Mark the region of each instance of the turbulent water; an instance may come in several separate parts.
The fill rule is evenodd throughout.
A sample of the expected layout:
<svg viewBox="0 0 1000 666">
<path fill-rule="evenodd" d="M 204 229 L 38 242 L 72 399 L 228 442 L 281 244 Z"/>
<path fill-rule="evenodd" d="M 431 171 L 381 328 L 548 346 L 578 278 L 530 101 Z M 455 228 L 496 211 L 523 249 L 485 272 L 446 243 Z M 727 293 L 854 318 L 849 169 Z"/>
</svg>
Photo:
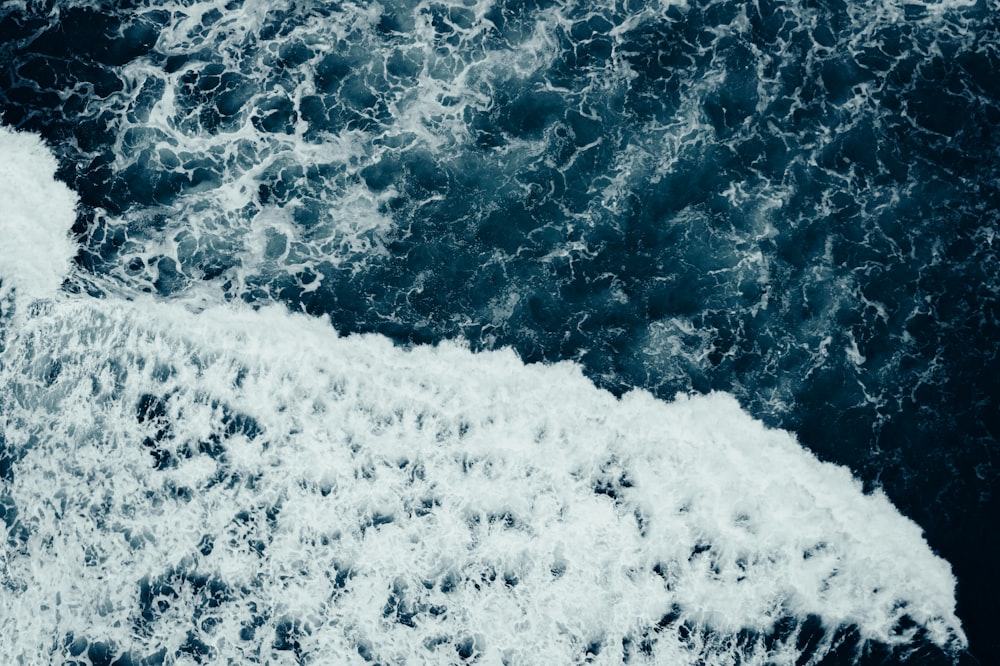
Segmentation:
<svg viewBox="0 0 1000 666">
<path fill-rule="evenodd" d="M 368 663 L 507 664 L 986 664 L 999 660 L 997 445 L 1000 428 L 1000 6 L 994 1 L 585 2 L 480 0 L 364 3 L 281 0 L 5 0 L 0 14 L 0 442 L 0 662 L 20 664 Z"/>
</svg>

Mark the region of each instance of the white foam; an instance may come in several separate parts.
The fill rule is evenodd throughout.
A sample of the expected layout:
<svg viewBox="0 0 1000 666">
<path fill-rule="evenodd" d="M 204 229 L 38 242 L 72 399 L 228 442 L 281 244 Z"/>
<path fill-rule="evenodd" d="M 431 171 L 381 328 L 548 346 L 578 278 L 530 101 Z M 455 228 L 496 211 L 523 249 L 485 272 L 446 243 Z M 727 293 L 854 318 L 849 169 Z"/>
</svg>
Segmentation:
<svg viewBox="0 0 1000 666">
<path fill-rule="evenodd" d="M 640 390 L 619 399 L 594 387 L 571 363 L 524 366 L 511 351 L 476 354 L 454 343 L 405 351 L 376 336 L 338 338 L 328 323 L 274 308 L 252 311 L 217 305 L 194 315 L 178 304 L 64 298 L 26 322 L 2 357 L 0 408 L 7 418 L 3 437 L 17 458 L 0 500 L 20 513 L 10 522 L 0 575 L 0 661 L 38 663 L 66 658 L 76 640 L 100 641 L 136 660 L 161 651 L 168 663 L 194 663 L 183 647 L 200 642 L 215 663 L 286 663 L 337 654 L 341 663 L 452 663 L 471 650 L 484 663 L 672 663 L 795 663 L 795 633 L 767 647 L 762 638 L 782 619 L 820 616 L 830 641 L 837 626 L 855 624 L 862 637 L 899 645 L 913 638 L 906 615 L 940 645 L 964 646 L 949 565 L 931 552 L 916 525 L 899 514 L 882 494 L 866 495 L 845 468 L 819 462 L 785 432 L 766 429 L 723 393 L 663 402 Z"/>
<path fill-rule="evenodd" d="M 57 162 L 40 137 L 30 133 L 20 133 L 0 125 L 0 255 L 0 293 L 7 294 L 13 286 L 18 300 L 23 302 L 52 296 L 59 288 L 70 267 L 77 248 L 68 235 L 75 220 L 76 194 L 55 178 Z"/>
</svg>

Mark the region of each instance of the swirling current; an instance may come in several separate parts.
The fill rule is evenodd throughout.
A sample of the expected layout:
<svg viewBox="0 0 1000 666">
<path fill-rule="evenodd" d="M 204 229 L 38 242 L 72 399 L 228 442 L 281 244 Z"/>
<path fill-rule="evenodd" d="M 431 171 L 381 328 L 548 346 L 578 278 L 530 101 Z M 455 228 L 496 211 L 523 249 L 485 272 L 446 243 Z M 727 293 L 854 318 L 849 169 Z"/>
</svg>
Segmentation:
<svg viewBox="0 0 1000 666">
<path fill-rule="evenodd" d="M 291 564 L 241 579 L 204 573 L 222 530 L 159 573 L 131 568 L 132 644 L 108 621 L 104 634 L 25 632 L 0 649 L 14 663 L 116 663 L 257 663 L 680 663 L 731 663 L 989 664 L 1000 660 L 997 495 L 1000 380 L 1000 6 L 993 0 L 646 0 L 386 0 L 376 3 L 305 0 L 8 0 L 0 5 L 0 119 L 9 128 L 40 135 L 57 159 L 57 178 L 79 196 L 72 233 L 76 254 L 61 293 L 77 305 L 34 306 L 37 320 L 8 335 L 3 369 L 13 388 L 1 398 L 0 478 L 12 488 L 32 472 L 32 455 L 59 441 L 89 441 L 81 424 L 48 431 L 32 413 L 60 422 L 62 397 L 31 398 L 35 386 L 108 377 L 107 400 L 127 407 L 92 419 L 98 432 L 126 419 L 139 435 L 133 466 L 169 471 L 186 460 L 214 460 L 229 471 L 203 489 L 259 478 L 260 502 L 247 510 L 231 497 L 197 510 L 238 515 L 227 535 L 262 556 L 289 505 L 339 496 L 334 472 L 316 472 L 314 499 L 303 499 L 232 452 L 236 439 L 265 458 L 286 445 L 288 479 L 309 467 L 302 432 L 334 432 L 308 414 L 333 413 L 382 441 L 407 419 L 362 390 L 346 408 L 314 405 L 304 412 L 232 406 L 266 400 L 270 389 L 243 385 L 271 377 L 277 406 L 308 394 L 289 360 L 230 358 L 240 343 L 263 349 L 288 344 L 278 337 L 232 337 L 242 343 L 192 341 L 195 319 L 156 329 L 178 303 L 214 316 L 204 338 L 228 340 L 221 310 L 241 313 L 232 328 L 302 327 L 325 392 L 353 379 L 326 353 L 320 329 L 390 338 L 397 350 L 368 366 L 362 352 L 339 346 L 349 371 L 381 377 L 415 353 L 492 380 L 404 379 L 415 396 L 475 392 L 517 400 L 493 365 L 543 367 L 571 360 L 591 383 L 626 402 L 642 391 L 682 406 L 702 393 L 723 420 L 740 410 L 717 396 L 724 391 L 765 426 L 791 431 L 816 458 L 850 468 L 866 498 L 883 496 L 922 529 L 929 549 L 952 565 L 960 629 L 907 595 L 928 568 L 900 576 L 900 602 L 885 633 L 867 629 L 857 608 L 883 608 L 873 596 L 810 606 L 797 591 L 751 622 L 702 588 L 674 597 L 653 622 L 614 612 L 614 628 L 574 630 L 569 617 L 531 624 L 540 652 L 508 650 L 470 618 L 481 604 L 506 605 L 508 596 L 448 597 L 471 565 L 419 562 L 427 592 L 401 567 L 377 605 L 394 638 L 466 613 L 455 634 L 385 641 L 359 621 L 326 643 L 323 609 L 264 613 L 265 590 L 297 577 Z M 318 580 L 326 566 L 334 600 L 344 598 L 368 557 L 382 557 L 364 536 L 448 506 L 433 484 L 467 484 L 434 467 L 430 435 L 417 454 L 389 453 L 406 501 L 372 500 L 358 538 L 339 553 L 312 542 L 301 580 Z M 510 485 L 529 496 L 537 473 L 555 484 L 589 483 L 642 531 L 651 515 L 639 468 L 673 469 L 655 454 L 615 448 L 630 428 L 589 422 L 594 436 L 553 434 L 568 460 L 592 444 L 601 462 L 568 462 L 565 473 L 532 462 Z M 511 492 L 463 523 L 480 567 L 496 524 L 535 535 L 552 527 Z M 771 562 L 761 579 L 788 573 L 771 541 L 703 566 L 725 572 Z M 683 572 L 722 550 L 729 527 L 681 535 Z M 440 447 L 465 451 L 468 430 L 489 433 L 504 418 L 470 416 L 460 408 Z M 494 563 L 483 589 L 535 580 L 541 556 L 521 554 L 522 568 Z M 626 417 L 575 378 L 538 374 L 617 423 Z M 14 490 L 0 491 L 11 552 L 32 541 Z M 247 619 L 231 634 L 205 626 L 209 608 L 238 606 Z M 206 502 L 144 470 L 137 478 L 188 508 Z M 141 528 L 110 528 L 131 548 L 172 556 Z M 556 579 L 598 585 L 543 547 Z M 532 424 L 538 441 L 569 426 L 551 415 Z M 838 527 L 801 554 L 811 562 L 846 529 Z M 204 602 L 174 625 L 183 590 Z M 188 446 L 180 433 L 203 412 L 204 430 Z M 804 508 L 785 525 L 794 534 L 799 520 L 828 524 Z M 673 591 L 670 575 L 650 560 L 651 579 Z M 420 424 L 453 413 L 440 405 L 420 412 Z M 0 582 L 27 595 L 16 574 L 2 569 Z M 15 616 L 29 606 L 0 606 L 0 626 Z M 468 459 L 502 467 L 510 461 L 481 452 Z M 697 446 L 670 464 L 696 468 Z M 225 390 L 205 380 L 222 360 Z M 80 350 L 89 345 L 108 357 L 91 363 Z M 629 608 L 611 592 L 596 603 Z M 623 589 L 652 583 L 612 578 Z M 577 500 L 561 498 L 560 521 Z M 668 415 L 644 406 L 636 418 Z M 772 442 L 750 425 L 751 441 Z"/>
</svg>

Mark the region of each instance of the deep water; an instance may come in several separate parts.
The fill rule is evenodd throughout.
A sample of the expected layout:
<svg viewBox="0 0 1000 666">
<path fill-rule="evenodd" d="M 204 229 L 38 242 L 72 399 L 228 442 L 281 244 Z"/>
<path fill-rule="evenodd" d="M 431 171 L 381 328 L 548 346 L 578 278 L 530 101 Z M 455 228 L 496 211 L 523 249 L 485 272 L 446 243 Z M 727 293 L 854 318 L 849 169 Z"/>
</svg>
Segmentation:
<svg viewBox="0 0 1000 666">
<path fill-rule="evenodd" d="M 172 301 L 199 295 L 326 316 L 339 333 L 381 333 L 403 346 L 463 339 L 476 351 L 511 347 L 524 362 L 576 361 L 595 384 L 619 395 L 638 387 L 668 401 L 679 393 L 728 392 L 765 424 L 792 431 L 819 458 L 848 466 L 868 490 L 881 488 L 955 570 L 959 617 L 971 643 L 962 663 L 1000 663 L 997 469 L 1000 415 L 1000 5 L 991 0 L 863 3 L 832 0 L 665 2 L 509 1 L 341 3 L 286 0 L 8 1 L 0 5 L 0 110 L 5 125 L 42 134 L 59 159 L 59 177 L 81 197 L 76 225 L 78 286 L 96 297 L 145 292 Z M 916 639 L 915 653 L 874 646 L 860 663 L 950 663 L 949 657 Z M 820 663 L 850 663 L 853 647 Z M 0 473 L 15 454 L 0 447 Z"/>
</svg>

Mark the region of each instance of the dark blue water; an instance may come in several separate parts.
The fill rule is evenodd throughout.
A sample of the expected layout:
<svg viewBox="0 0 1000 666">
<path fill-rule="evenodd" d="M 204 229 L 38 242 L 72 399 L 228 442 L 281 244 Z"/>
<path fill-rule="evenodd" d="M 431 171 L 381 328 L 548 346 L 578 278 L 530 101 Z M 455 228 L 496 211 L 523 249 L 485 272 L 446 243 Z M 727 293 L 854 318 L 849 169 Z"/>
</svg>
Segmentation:
<svg viewBox="0 0 1000 666">
<path fill-rule="evenodd" d="M 792 430 L 820 458 L 848 465 L 869 489 L 882 488 L 901 511 L 922 526 L 932 547 L 952 564 L 958 579 L 958 611 L 970 639 L 969 664 L 998 661 L 997 437 L 1000 433 L 1000 132 L 1000 7 L 994 2 L 731 2 L 388 2 L 368 8 L 317 2 L 49 2 L 6 2 L 0 9 L 0 106 L 5 124 L 43 134 L 60 158 L 61 176 L 83 201 L 75 228 L 80 268 L 128 289 L 171 297 L 202 289 L 257 305 L 275 301 L 329 319 L 340 332 L 379 332 L 405 345 L 463 337 L 475 350 L 511 346 L 526 362 L 577 360 L 594 383 L 618 393 L 640 386 L 667 400 L 679 392 L 729 391 L 767 424 Z M 908 654 L 874 649 L 864 663 L 897 663 Z M 946 663 L 949 658 L 919 647 L 911 663 Z"/>
</svg>

